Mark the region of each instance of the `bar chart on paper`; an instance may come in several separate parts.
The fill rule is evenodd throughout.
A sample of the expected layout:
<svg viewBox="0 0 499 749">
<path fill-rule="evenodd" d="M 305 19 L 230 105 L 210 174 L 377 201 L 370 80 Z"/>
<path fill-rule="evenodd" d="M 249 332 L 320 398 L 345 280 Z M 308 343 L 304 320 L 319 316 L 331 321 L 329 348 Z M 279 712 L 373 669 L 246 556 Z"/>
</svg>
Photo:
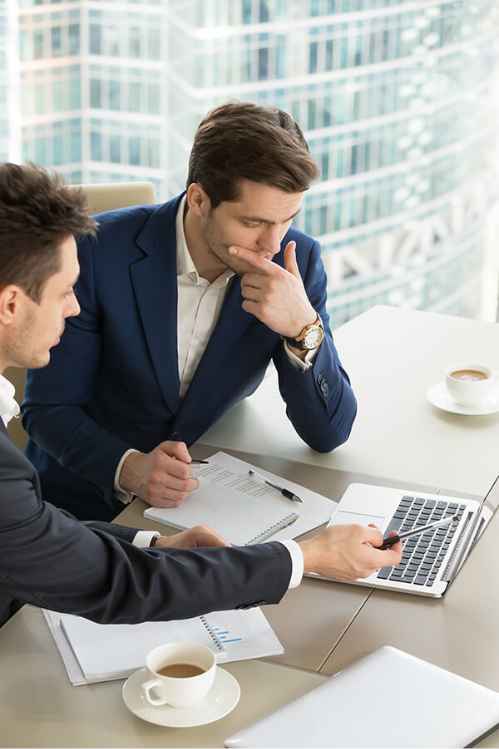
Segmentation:
<svg viewBox="0 0 499 749">
<path fill-rule="evenodd" d="M 72 684 L 80 684 L 124 678 L 144 664 L 147 653 L 153 648 L 166 642 L 193 641 L 211 648 L 221 663 L 276 655 L 284 653 L 283 647 L 260 608 L 255 607 L 247 610 L 234 610 L 210 613 L 193 619 L 162 622 L 149 622 L 131 625 L 102 625 L 76 616 L 45 611 L 46 618 L 62 657 Z"/>
</svg>

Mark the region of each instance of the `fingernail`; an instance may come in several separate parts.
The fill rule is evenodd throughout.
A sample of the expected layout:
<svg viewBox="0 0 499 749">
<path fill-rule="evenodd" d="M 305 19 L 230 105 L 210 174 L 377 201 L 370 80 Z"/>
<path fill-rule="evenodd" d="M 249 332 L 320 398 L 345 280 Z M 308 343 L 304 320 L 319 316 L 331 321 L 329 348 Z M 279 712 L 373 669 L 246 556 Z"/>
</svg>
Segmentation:
<svg viewBox="0 0 499 749">
<path fill-rule="evenodd" d="M 237 248 L 231 246 L 230 248 L 229 246 L 229 254 L 232 255 L 237 255 L 238 253 Z"/>
</svg>

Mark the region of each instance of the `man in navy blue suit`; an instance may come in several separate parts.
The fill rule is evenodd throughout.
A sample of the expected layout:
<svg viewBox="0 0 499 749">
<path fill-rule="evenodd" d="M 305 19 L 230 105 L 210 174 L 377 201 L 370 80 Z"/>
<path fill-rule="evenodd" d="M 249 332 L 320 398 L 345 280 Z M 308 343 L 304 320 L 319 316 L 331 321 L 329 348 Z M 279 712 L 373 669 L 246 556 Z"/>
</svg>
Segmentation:
<svg viewBox="0 0 499 749">
<path fill-rule="evenodd" d="M 163 205 L 127 208 L 98 215 L 98 235 L 79 241 L 80 276 L 76 290 L 82 314 L 70 320 L 48 367 L 29 372 L 22 419 L 30 437 L 27 454 L 40 473 L 44 495 L 82 519 L 111 519 L 136 494 L 155 507 L 177 505 L 197 486 L 188 449 L 227 409 L 257 389 L 271 360 L 275 364 L 288 417 L 301 438 L 316 451 L 330 451 L 347 440 L 356 414 L 356 400 L 335 348 L 326 311 L 327 281 L 317 241 L 290 227 L 302 204 L 304 194 L 318 173 L 297 123 L 283 111 L 237 102 L 216 108 L 200 123 L 191 152 L 186 192 Z"/>
</svg>

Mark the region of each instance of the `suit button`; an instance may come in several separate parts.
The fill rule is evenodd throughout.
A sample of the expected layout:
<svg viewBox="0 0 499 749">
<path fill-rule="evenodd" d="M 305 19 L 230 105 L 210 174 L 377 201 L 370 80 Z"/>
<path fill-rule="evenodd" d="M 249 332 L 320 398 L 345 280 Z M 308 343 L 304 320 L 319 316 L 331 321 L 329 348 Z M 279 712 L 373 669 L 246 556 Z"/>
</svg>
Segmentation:
<svg viewBox="0 0 499 749">
<path fill-rule="evenodd" d="M 328 397 L 329 389 L 329 387 L 326 379 L 323 375 L 319 375 L 317 379 L 318 384 L 322 394 L 326 399 Z"/>
</svg>

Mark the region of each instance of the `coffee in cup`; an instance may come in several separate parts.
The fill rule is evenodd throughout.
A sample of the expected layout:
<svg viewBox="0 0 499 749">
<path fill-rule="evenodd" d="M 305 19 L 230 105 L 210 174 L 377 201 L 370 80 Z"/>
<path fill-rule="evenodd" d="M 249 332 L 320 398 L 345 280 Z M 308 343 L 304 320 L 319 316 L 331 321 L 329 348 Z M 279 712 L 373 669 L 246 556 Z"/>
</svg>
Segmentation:
<svg viewBox="0 0 499 749">
<path fill-rule="evenodd" d="M 466 381 L 478 381 L 487 379 L 487 374 L 481 370 L 473 369 L 460 369 L 454 371 L 450 373 L 452 378 L 454 379 Z"/>
<path fill-rule="evenodd" d="M 144 697 L 152 706 L 161 706 L 167 704 L 177 708 L 189 707 L 203 700 L 213 685 L 217 667 L 216 656 L 209 648 L 195 643 L 183 642 L 165 644 L 155 648 L 147 655 L 146 666 L 152 678 L 145 682 L 141 686 Z"/>
<path fill-rule="evenodd" d="M 174 663 L 165 666 L 157 671 L 159 675 L 177 678 L 188 678 L 199 675 L 204 672 L 204 669 L 196 665 L 185 663 Z"/>
<path fill-rule="evenodd" d="M 447 370 L 446 375 L 445 383 L 450 396 L 458 404 L 467 407 L 479 407 L 484 405 L 495 394 L 497 387 L 497 380 L 494 371 L 488 366 L 476 364 L 467 364 L 451 367 Z"/>
</svg>

